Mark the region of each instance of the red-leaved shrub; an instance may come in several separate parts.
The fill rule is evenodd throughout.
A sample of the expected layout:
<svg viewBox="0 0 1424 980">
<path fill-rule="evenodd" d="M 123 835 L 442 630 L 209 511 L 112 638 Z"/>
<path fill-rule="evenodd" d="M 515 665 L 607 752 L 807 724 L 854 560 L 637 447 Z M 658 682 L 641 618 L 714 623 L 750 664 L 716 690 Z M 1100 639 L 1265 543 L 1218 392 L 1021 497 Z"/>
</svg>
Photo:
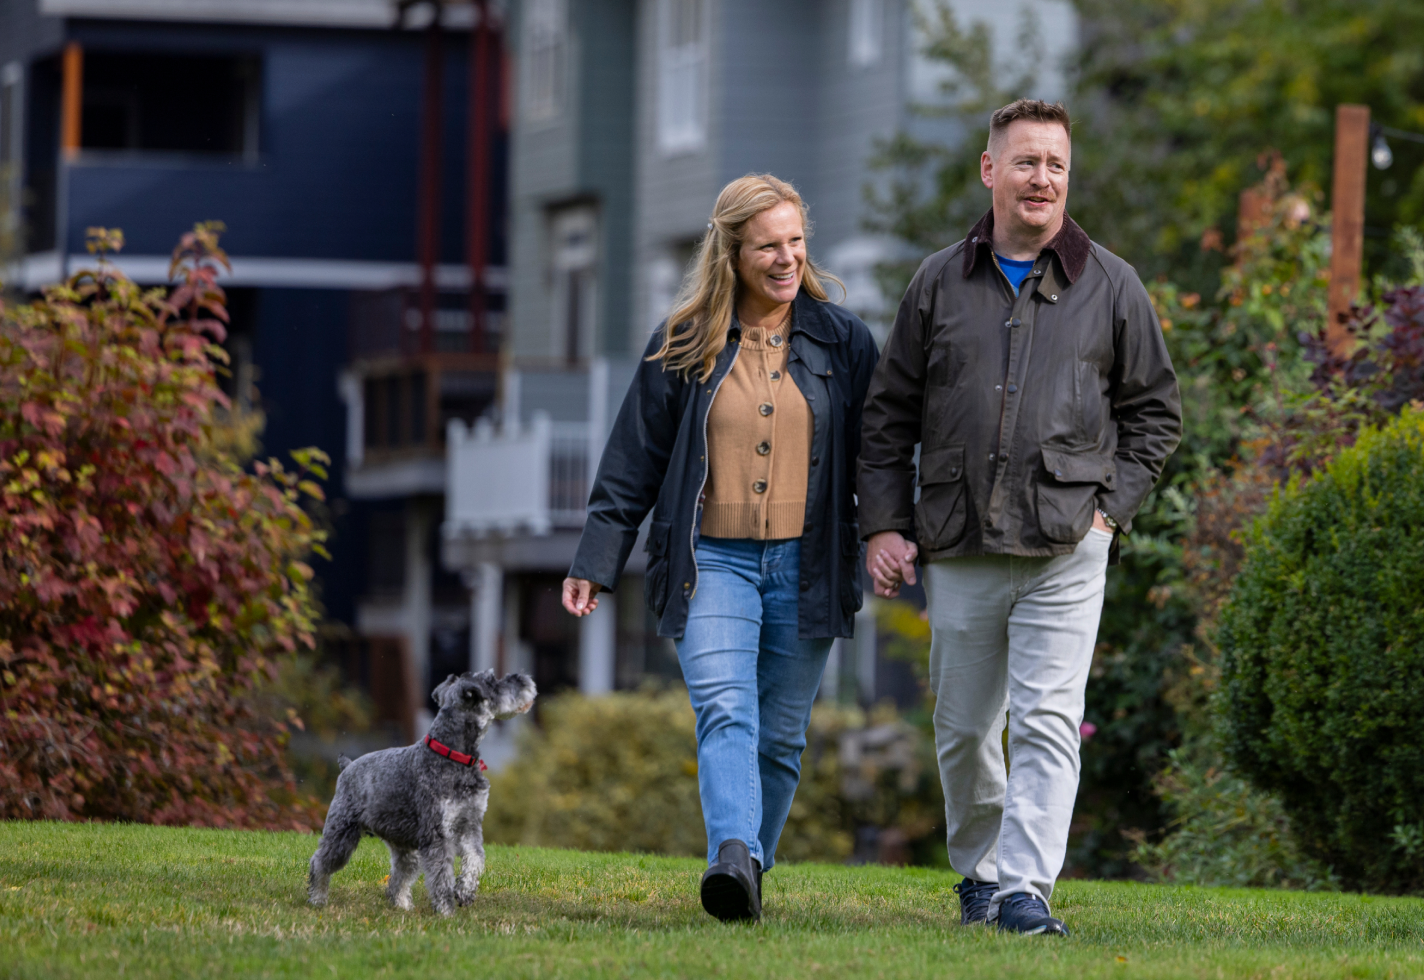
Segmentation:
<svg viewBox="0 0 1424 980">
<path fill-rule="evenodd" d="M 312 643 L 315 611 L 304 556 L 322 550 L 323 535 L 300 506 L 301 495 L 320 497 L 323 455 L 314 449 L 295 454 L 295 471 L 271 461 L 244 469 L 223 446 L 226 399 L 215 378 L 227 316 L 216 277 L 228 260 L 217 244 L 218 224 L 206 224 L 183 236 L 173 258 L 174 289 L 143 289 L 106 263 L 76 275 L 31 304 L 0 309 L 0 818 L 97 819 L 214 826 L 311 827 L 317 810 L 298 799 L 282 755 L 287 723 L 255 714 L 249 695 L 278 658 Z M 115 248 L 122 236 L 95 228 L 91 252 Z"/>
</svg>

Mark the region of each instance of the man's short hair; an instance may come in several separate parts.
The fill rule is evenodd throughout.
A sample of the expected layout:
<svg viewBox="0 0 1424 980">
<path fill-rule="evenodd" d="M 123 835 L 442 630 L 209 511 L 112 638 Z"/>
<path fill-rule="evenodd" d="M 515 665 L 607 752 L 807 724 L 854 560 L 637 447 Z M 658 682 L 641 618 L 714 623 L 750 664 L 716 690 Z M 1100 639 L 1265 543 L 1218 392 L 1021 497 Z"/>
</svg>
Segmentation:
<svg viewBox="0 0 1424 980">
<path fill-rule="evenodd" d="M 1060 124 L 1071 139 L 1071 119 L 1065 106 L 1060 102 L 1050 103 L 1033 99 L 1019 99 L 997 110 L 991 116 L 987 151 L 993 156 L 995 144 L 1001 141 L 1012 122 L 1022 120 Z"/>
</svg>

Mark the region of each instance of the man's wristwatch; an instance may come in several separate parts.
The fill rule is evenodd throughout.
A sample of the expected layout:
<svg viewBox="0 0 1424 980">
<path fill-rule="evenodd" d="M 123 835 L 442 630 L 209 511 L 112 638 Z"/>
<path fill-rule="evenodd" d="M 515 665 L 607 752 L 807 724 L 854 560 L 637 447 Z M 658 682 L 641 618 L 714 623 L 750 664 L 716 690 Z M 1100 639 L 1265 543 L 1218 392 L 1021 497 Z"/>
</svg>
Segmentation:
<svg viewBox="0 0 1424 980">
<path fill-rule="evenodd" d="M 1101 517 L 1109 529 L 1115 532 L 1120 528 L 1116 520 L 1106 513 L 1101 507 L 1096 508 L 1097 512 Z"/>
</svg>

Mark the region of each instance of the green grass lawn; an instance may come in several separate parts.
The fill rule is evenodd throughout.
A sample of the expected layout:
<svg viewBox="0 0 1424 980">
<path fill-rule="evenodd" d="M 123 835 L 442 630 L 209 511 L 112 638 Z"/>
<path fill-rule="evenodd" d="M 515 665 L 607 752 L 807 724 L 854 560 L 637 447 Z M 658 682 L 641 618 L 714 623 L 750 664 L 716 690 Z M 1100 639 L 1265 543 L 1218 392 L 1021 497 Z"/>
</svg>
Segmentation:
<svg viewBox="0 0 1424 980">
<path fill-rule="evenodd" d="M 480 897 L 448 920 L 432 914 L 418 885 L 414 913 L 392 910 L 381 893 L 388 858 L 380 842 L 366 840 L 349 866 L 334 878 L 330 905 L 320 912 L 305 905 L 304 878 L 315 836 L 126 826 L 0 823 L 0 976 L 32 978 L 257 976 L 284 977 L 734 977 L 803 978 L 856 977 L 1050 978 L 1127 977 L 1424 977 L 1424 901 L 1351 895 L 1219 890 L 1070 881 L 1060 885 L 1053 905 L 1075 933 L 1070 940 L 1006 936 L 958 925 L 953 874 L 923 869 L 782 865 L 766 878 L 766 917 L 760 926 L 722 926 L 702 913 L 695 895 L 701 866 L 694 860 L 491 846 Z"/>
</svg>

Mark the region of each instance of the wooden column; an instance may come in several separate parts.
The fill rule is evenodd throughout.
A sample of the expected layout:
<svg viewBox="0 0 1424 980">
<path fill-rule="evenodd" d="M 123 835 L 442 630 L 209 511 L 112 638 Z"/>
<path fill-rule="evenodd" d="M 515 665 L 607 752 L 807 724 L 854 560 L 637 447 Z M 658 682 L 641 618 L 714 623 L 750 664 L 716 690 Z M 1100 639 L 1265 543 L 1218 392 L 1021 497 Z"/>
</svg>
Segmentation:
<svg viewBox="0 0 1424 980">
<path fill-rule="evenodd" d="M 83 57 L 82 47 L 76 42 L 70 42 L 64 49 L 62 59 L 61 126 L 61 147 L 64 158 L 69 161 L 78 156 L 82 145 Z"/>
<path fill-rule="evenodd" d="M 1349 311 L 1359 292 L 1362 262 L 1366 169 L 1368 146 L 1370 109 L 1362 105 L 1340 104 L 1337 108 L 1332 203 L 1333 214 L 1331 276 L 1328 303 L 1327 341 L 1333 353 L 1342 355 L 1347 353 L 1354 340 L 1344 326 Z"/>
</svg>

